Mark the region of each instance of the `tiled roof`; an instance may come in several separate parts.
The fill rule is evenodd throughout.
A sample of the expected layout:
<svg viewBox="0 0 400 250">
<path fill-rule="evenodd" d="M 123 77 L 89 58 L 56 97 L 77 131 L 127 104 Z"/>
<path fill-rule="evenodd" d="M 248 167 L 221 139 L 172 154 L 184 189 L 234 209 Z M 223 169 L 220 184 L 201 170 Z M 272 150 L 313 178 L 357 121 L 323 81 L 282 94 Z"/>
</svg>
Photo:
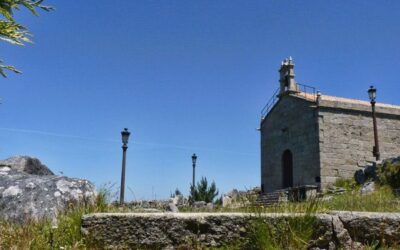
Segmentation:
<svg viewBox="0 0 400 250">
<path fill-rule="evenodd" d="M 371 106 L 370 102 L 354 99 L 338 97 L 326 95 L 321 95 L 321 101 L 336 102 L 347 104 L 354 104 L 366 106 Z M 306 99 L 310 101 L 315 101 L 316 99 L 316 94 L 313 94 L 301 92 L 297 94 L 295 94 Z M 400 109 L 400 106 L 396 105 L 387 104 L 381 103 L 376 103 L 376 106 L 379 107 L 385 108 Z"/>
</svg>

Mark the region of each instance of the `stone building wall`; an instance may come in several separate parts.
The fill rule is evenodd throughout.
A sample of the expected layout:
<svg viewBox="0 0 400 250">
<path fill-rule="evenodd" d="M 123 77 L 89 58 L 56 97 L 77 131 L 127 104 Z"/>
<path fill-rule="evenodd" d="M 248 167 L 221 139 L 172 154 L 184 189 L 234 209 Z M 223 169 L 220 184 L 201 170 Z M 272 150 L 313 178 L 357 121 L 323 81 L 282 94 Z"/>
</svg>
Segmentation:
<svg viewBox="0 0 400 250">
<path fill-rule="evenodd" d="M 374 139 L 371 106 L 349 104 L 337 102 L 321 102 L 318 111 L 321 171 L 322 186 L 323 188 L 332 183 L 339 177 L 349 178 L 353 177 L 356 170 L 366 165 L 367 161 L 374 161 L 373 151 Z M 381 159 L 396 157 L 400 156 L 400 109 L 381 107 L 377 106 L 377 119 Z"/>
<path fill-rule="evenodd" d="M 284 151 L 289 149 L 292 153 L 293 157 L 293 186 L 304 185 L 316 185 L 316 176 L 320 176 L 319 169 L 319 164 L 318 121 L 315 104 L 316 103 L 308 101 L 296 96 L 286 95 L 281 97 L 279 101 L 263 120 L 260 127 L 261 137 L 261 183 L 264 188 L 263 192 L 270 192 L 283 188 L 283 180 L 282 157 Z"/>
</svg>

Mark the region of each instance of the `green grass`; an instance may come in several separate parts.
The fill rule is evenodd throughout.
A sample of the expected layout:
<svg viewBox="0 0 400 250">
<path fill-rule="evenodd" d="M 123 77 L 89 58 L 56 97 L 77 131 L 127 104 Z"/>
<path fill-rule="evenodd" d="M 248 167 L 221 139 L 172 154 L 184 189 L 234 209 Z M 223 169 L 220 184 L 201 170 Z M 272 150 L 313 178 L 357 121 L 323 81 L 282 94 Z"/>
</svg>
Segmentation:
<svg viewBox="0 0 400 250">
<path fill-rule="evenodd" d="M 376 192 L 364 195 L 360 194 L 359 190 L 355 191 L 349 191 L 344 194 L 335 196 L 331 201 L 327 202 L 323 202 L 323 206 L 329 210 L 336 210 L 357 211 L 380 212 L 400 212 L 400 199 L 394 196 L 391 188 L 387 186 L 377 186 Z"/>
<path fill-rule="evenodd" d="M 49 221 L 32 221 L 22 224 L 18 224 L 4 221 L 0 222 L 0 249 L 58 249 L 62 248 L 67 249 L 85 249 L 86 244 L 80 233 L 81 216 L 85 213 L 91 210 L 79 209 L 72 210 L 64 214 L 59 216 L 57 228 Z"/>
<path fill-rule="evenodd" d="M 38 249 L 42 250 L 53 249 L 93 249 L 80 232 L 81 226 L 81 219 L 84 214 L 99 212 L 104 212 L 108 211 L 109 205 L 106 203 L 108 194 L 104 190 L 100 190 L 96 200 L 95 204 L 83 206 L 71 205 L 68 211 L 59 215 L 57 219 L 57 225 L 55 226 L 50 220 L 34 221 L 35 220 L 28 221 L 22 224 L 5 221 L 0 221 L 0 249 Z"/>
</svg>

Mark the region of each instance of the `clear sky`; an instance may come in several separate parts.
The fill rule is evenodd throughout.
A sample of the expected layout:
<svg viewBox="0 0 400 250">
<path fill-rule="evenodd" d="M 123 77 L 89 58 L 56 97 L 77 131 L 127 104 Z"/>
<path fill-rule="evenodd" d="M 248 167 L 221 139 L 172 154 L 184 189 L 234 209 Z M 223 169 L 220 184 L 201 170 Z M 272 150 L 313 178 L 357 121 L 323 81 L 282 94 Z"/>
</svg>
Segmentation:
<svg viewBox="0 0 400 250">
<path fill-rule="evenodd" d="M 260 111 L 278 86 L 278 71 L 281 60 L 290 55 L 295 59 L 296 81 L 317 87 L 322 93 L 366 100 L 369 85 L 374 84 L 378 89 L 378 101 L 399 105 L 400 29 L 400 1 L 333 0 L 319 1 L 139 1 L 125 0 L 67 1 L 47 0 L 46 4 L 55 6 L 55 11 L 35 17 L 24 11 L 16 12 L 16 18 L 33 32 L 34 44 L 21 47 L 0 43 L 0 58 L 24 71 L 22 75 L 9 74 L 9 79 L 0 79 L 0 159 L 15 155 L 30 155 L 38 158 L 56 173 L 60 171 L 69 176 L 87 178 L 98 186 L 110 182 L 119 187 L 122 155 L 120 132 L 125 126 L 132 132 L 128 150 L 126 184 L 133 192 L 126 190 L 128 199 L 166 198 L 176 187 L 187 195 L 191 179 L 191 154 L 198 154 L 197 177 L 204 176 L 215 182 L 222 193 L 235 188 L 244 189 L 260 185 L 260 156 L 259 135 L 256 129 L 259 125 Z"/>
</svg>

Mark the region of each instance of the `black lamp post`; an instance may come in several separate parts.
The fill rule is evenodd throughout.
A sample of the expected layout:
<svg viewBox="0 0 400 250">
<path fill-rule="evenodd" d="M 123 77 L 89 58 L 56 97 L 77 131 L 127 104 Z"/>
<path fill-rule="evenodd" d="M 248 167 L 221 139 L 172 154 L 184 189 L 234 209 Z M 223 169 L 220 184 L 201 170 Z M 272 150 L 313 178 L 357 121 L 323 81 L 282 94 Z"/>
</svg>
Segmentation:
<svg viewBox="0 0 400 250">
<path fill-rule="evenodd" d="M 375 108 L 376 100 L 376 95 L 377 89 L 372 86 L 369 87 L 368 93 L 371 103 L 373 120 L 374 136 L 375 145 L 373 149 L 373 155 L 375 156 L 377 161 L 381 160 L 380 159 L 379 141 L 378 136 L 377 125 Z"/>
<path fill-rule="evenodd" d="M 193 173 L 192 178 L 192 185 L 194 189 L 195 187 L 195 170 L 197 157 L 195 153 L 194 155 L 193 153 L 192 158 Z"/>
<path fill-rule="evenodd" d="M 121 180 L 120 199 L 120 205 L 123 205 L 124 201 L 125 185 L 125 177 L 126 159 L 126 153 L 128 146 L 127 146 L 130 133 L 127 128 L 123 128 L 125 129 L 121 132 L 123 147 L 122 145 L 123 152 L 122 167 Z"/>
</svg>

